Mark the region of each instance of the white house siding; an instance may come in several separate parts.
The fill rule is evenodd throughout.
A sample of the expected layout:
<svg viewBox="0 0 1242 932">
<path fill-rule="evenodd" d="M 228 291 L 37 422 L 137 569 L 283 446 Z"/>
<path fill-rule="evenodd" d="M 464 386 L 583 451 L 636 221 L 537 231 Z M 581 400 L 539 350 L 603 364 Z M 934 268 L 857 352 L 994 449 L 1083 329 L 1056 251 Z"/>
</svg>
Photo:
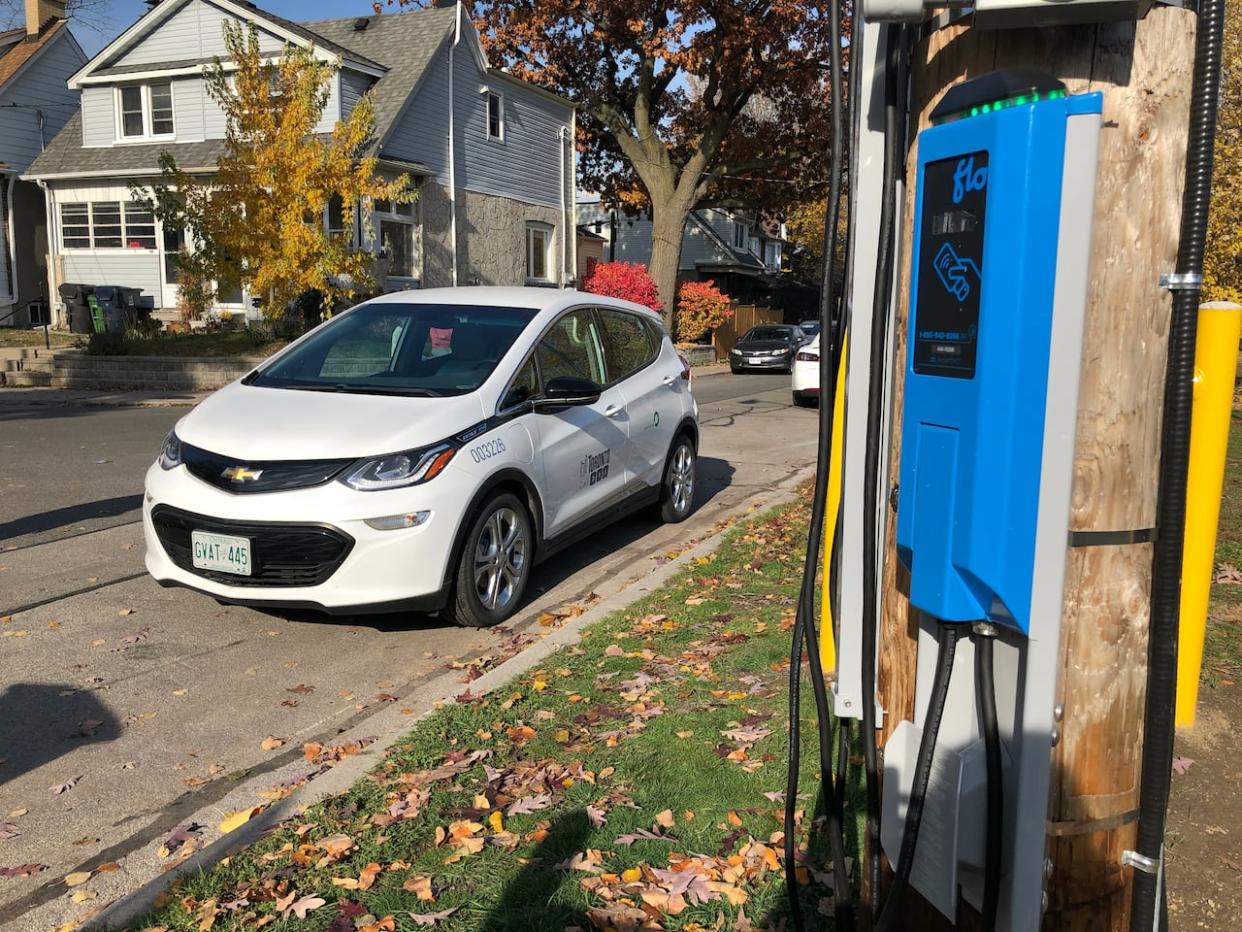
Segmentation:
<svg viewBox="0 0 1242 932">
<path fill-rule="evenodd" d="M 223 9 L 203 0 L 194 0 L 183 8 L 172 14 L 154 30 L 141 39 L 138 44 L 107 64 L 112 65 L 154 64 L 225 55 L 226 51 L 223 38 L 223 23 L 237 18 Z M 283 39 L 268 31 L 259 29 L 261 51 L 279 52 L 285 44 Z"/>
<path fill-rule="evenodd" d="M 447 55 L 442 51 L 428 66 L 418 90 L 399 120 L 394 126 L 384 144 L 384 151 L 388 154 L 420 163 L 428 167 L 437 181 L 447 184 L 447 140 L 446 121 L 448 90 Z"/>
<path fill-rule="evenodd" d="M 63 273 L 58 279 L 63 282 L 97 285 L 121 285 L 142 289 L 144 300 L 156 307 L 162 306 L 160 250 L 124 248 L 106 249 L 61 249 L 60 204 L 71 203 L 131 200 L 129 189 L 125 185 L 55 184 L 51 187 L 53 217 L 48 229 L 55 232 L 51 250 L 63 259 Z M 157 224 L 157 246 L 161 240 Z"/>
<path fill-rule="evenodd" d="M 82 117 L 83 146 L 90 147 L 111 146 L 116 139 L 115 90 L 112 86 L 91 85 L 83 88 L 81 101 Z"/>
<path fill-rule="evenodd" d="M 0 95 L 0 161 L 21 173 L 63 127 L 78 105 L 78 92 L 67 89 L 65 77 L 80 68 L 84 60 L 64 30 L 54 39 L 15 80 Z M 40 135 L 39 114 L 36 109 L 43 113 L 43 129 Z"/>
</svg>

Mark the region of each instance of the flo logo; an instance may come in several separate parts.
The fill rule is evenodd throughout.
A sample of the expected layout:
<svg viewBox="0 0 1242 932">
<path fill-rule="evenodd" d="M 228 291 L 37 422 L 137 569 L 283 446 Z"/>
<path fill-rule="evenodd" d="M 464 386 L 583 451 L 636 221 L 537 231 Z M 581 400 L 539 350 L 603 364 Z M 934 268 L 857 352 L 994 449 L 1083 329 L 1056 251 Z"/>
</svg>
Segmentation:
<svg viewBox="0 0 1242 932">
<path fill-rule="evenodd" d="M 986 166 L 975 168 L 974 155 L 960 159 L 957 163 L 953 177 L 954 186 L 953 195 L 953 201 L 956 205 L 961 202 L 967 193 L 974 191 L 982 191 L 986 186 L 988 170 Z"/>
</svg>

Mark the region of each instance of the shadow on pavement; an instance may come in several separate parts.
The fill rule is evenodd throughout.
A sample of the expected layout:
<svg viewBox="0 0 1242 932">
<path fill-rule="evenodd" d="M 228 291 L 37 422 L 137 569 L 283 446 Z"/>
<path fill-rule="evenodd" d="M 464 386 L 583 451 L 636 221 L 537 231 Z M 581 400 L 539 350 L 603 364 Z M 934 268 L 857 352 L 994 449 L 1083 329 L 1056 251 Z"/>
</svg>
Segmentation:
<svg viewBox="0 0 1242 932">
<path fill-rule="evenodd" d="M 0 785 L 75 751 L 85 744 L 115 740 L 121 734 L 121 725 L 113 714 L 100 702 L 96 693 L 68 683 L 52 684 L 34 684 L 18 683 L 7 687 L 0 696 L 0 757 L 6 758 L 0 768 Z M 55 774 L 54 785 L 82 774 L 66 772 Z"/>
<path fill-rule="evenodd" d="M 139 493 L 68 506 L 19 518 L 0 524 L 0 541 L 48 531 L 92 519 L 118 516 L 141 508 L 143 495 Z"/>
</svg>

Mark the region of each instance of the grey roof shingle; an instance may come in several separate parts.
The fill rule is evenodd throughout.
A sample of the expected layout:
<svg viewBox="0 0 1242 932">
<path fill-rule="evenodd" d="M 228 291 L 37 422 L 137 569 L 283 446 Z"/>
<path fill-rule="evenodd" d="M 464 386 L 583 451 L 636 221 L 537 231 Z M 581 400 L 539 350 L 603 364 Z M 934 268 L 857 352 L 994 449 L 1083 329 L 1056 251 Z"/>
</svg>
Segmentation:
<svg viewBox="0 0 1242 932">
<path fill-rule="evenodd" d="M 382 144 L 433 57 L 450 33 L 454 24 L 455 7 L 444 7 L 378 15 L 366 18 L 366 29 L 354 29 L 360 17 L 315 21 L 304 24 L 315 34 L 363 53 L 389 70 L 370 88 L 375 115 L 375 136 Z"/>
<path fill-rule="evenodd" d="M 347 59 L 388 69 L 370 88 L 375 112 L 375 139 L 382 144 L 438 49 L 449 35 L 454 23 L 455 8 L 445 7 L 369 16 L 366 30 L 357 31 L 354 26 L 359 17 L 319 21 L 298 25 L 299 32 L 322 48 L 337 52 Z M 86 148 L 82 144 L 81 117 L 79 109 L 25 173 L 30 177 L 81 174 L 158 172 L 160 151 L 168 150 L 183 169 L 211 168 L 225 148 L 223 139 L 164 145 L 124 145 Z M 258 11 L 287 28 L 290 24 L 263 11 Z"/>
</svg>

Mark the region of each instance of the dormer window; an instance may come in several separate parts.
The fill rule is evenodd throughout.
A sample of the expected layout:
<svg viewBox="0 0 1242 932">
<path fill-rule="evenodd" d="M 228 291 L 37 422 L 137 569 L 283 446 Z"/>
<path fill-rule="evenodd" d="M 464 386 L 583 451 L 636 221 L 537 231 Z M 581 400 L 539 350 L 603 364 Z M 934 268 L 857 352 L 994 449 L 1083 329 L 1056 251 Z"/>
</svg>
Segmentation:
<svg viewBox="0 0 1242 932">
<path fill-rule="evenodd" d="M 174 121 L 171 85 L 168 81 L 146 85 L 129 85 L 118 88 L 118 102 L 120 139 L 144 139 L 169 137 L 174 135 Z"/>
</svg>

